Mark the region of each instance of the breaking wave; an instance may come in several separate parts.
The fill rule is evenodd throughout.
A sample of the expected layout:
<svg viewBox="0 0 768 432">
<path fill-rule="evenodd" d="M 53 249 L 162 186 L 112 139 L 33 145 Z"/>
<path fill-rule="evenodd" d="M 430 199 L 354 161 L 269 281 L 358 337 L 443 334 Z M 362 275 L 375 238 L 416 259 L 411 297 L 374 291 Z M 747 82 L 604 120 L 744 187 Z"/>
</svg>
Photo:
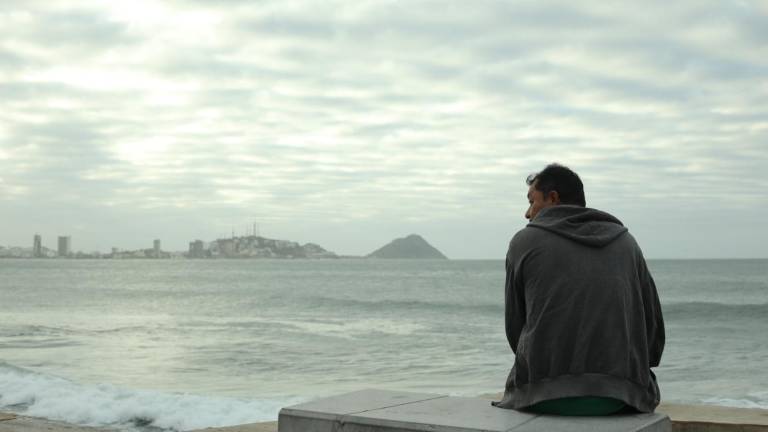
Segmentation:
<svg viewBox="0 0 768 432">
<path fill-rule="evenodd" d="M 503 300 L 496 303 L 482 303 L 472 304 L 441 302 L 436 302 L 420 300 L 374 300 L 344 299 L 324 297 L 313 297 L 310 301 L 315 305 L 332 309 L 343 308 L 347 310 L 377 311 L 390 310 L 401 312 L 433 311 L 441 313 L 446 312 L 473 312 L 481 314 L 497 315 L 503 313 L 504 307 Z"/>
<path fill-rule="evenodd" d="M 716 397 L 703 400 L 702 402 L 707 404 L 732 407 L 741 408 L 747 408 L 768 409 L 768 391 L 750 392 L 746 397 L 738 399 L 730 398 L 720 398 Z"/>
<path fill-rule="evenodd" d="M 211 397 L 189 394 L 120 388 L 109 384 L 87 385 L 79 384 L 60 377 L 38 373 L 0 362 L 0 409 L 25 415 L 87 426 L 115 427 L 128 431 L 154 430 L 183 431 L 212 427 L 219 427 L 275 420 L 281 407 L 301 402 L 298 398 L 245 400 L 233 398 Z"/>
</svg>

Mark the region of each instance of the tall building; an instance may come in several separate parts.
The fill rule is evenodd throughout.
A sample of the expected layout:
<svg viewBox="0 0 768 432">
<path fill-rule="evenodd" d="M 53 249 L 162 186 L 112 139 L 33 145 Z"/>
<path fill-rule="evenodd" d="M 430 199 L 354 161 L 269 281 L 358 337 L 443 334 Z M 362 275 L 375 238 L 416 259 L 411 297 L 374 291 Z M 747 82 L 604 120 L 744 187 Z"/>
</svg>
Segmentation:
<svg viewBox="0 0 768 432">
<path fill-rule="evenodd" d="M 204 245 L 203 241 L 199 240 L 194 241 L 189 243 L 189 252 L 188 256 L 191 258 L 205 258 L 205 252 Z"/>
<path fill-rule="evenodd" d="M 153 248 L 154 258 L 160 258 L 161 248 L 161 240 L 156 238 L 153 242 Z"/>
<path fill-rule="evenodd" d="M 33 246 L 33 256 L 37 258 L 39 258 L 43 256 L 42 249 L 41 237 L 38 233 L 34 235 Z"/>
<path fill-rule="evenodd" d="M 63 257 L 68 257 L 71 253 L 71 236 L 58 236 L 58 256 Z"/>
</svg>

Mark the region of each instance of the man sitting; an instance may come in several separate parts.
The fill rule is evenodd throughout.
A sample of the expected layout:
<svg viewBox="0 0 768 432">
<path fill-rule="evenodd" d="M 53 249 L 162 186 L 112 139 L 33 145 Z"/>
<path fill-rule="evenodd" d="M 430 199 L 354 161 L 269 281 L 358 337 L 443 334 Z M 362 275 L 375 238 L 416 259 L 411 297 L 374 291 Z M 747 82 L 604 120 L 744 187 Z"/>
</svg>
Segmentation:
<svg viewBox="0 0 768 432">
<path fill-rule="evenodd" d="M 515 356 L 515 361 L 507 379 L 504 397 L 494 406 L 549 414 L 572 415 L 606 415 L 625 410 L 652 412 L 661 400 L 655 375 L 649 368 L 658 366 L 665 342 L 664 324 L 657 291 L 639 246 L 619 220 L 607 213 L 586 207 L 582 182 L 576 173 L 561 165 L 552 164 L 527 179 L 529 208 L 524 216 L 531 221 L 512 238 L 506 258 L 505 323 L 506 336 Z"/>
</svg>

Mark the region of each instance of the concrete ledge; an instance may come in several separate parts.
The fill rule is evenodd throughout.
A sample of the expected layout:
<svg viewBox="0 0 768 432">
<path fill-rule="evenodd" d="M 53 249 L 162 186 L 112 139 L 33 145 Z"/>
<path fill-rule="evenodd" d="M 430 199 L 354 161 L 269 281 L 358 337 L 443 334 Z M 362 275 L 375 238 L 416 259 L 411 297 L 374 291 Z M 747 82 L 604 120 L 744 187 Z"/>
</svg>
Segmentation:
<svg viewBox="0 0 768 432">
<path fill-rule="evenodd" d="M 399 432 L 403 431 L 434 432 L 489 432 L 576 431 L 627 431 L 666 432 L 671 431 L 671 422 L 665 414 L 634 414 L 603 417 L 571 417 L 545 416 L 492 407 L 487 399 L 444 396 L 440 395 L 376 390 L 362 390 L 354 392 L 284 408 L 279 413 L 278 432 Z"/>
</svg>

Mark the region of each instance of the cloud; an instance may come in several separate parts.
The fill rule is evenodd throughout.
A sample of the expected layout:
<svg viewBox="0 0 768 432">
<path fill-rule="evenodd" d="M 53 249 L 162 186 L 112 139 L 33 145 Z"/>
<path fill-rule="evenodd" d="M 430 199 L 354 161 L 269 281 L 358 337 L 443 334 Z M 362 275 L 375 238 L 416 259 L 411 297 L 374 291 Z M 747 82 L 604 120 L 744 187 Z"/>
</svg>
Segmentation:
<svg viewBox="0 0 768 432">
<path fill-rule="evenodd" d="M 450 245 L 449 257 L 490 257 L 522 223 L 525 175 L 555 160 L 574 166 L 584 177 L 590 202 L 632 215 L 641 232 L 649 232 L 655 215 L 676 206 L 705 210 L 715 202 L 749 215 L 766 209 L 768 180 L 762 168 L 767 161 L 768 109 L 763 102 L 768 94 L 767 12 L 756 2 L 648 3 L 641 10 L 625 2 L 481 2 L 468 9 L 463 2 L 247 2 L 141 1 L 135 3 L 71 2 L 29 2 L 23 8 L 0 10 L 0 105 L 0 202 L 7 214 L 34 207 L 60 216 L 59 230 L 78 219 L 68 208 L 88 208 L 92 227 L 137 219 L 175 239 L 164 243 L 184 247 L 186 236 L 228 232 L 228 226 L 257 218 L 272 223 L 277 236 L 317 242 L 342 253 L 363 253 L 416 227 Z M 484 222 L 488 227 L 471 251 L 449 239 L 470 236 Z M 370 228 L 368 236 L 347 234 Z M 140 233 L 114 241 L 131 242 Z"/>
</svg>

